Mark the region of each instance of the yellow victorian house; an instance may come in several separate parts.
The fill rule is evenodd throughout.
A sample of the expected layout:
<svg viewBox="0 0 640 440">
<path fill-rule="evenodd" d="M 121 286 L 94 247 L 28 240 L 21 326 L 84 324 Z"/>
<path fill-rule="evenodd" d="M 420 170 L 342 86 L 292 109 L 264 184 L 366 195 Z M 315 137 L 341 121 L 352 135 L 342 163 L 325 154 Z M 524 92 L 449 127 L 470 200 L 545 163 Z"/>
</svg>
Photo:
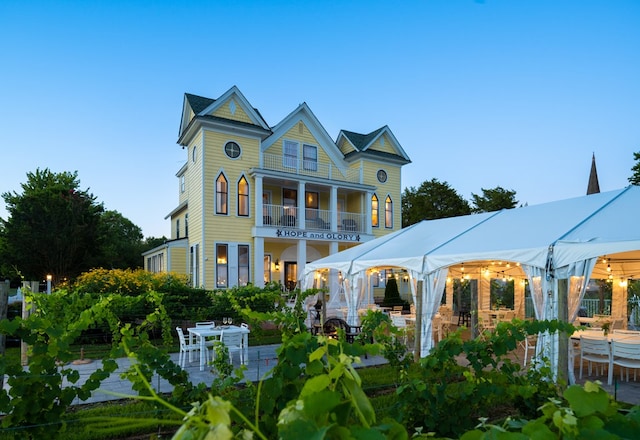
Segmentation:
<svg viewBox="0 0 640 440">
<path fill-rule="evenodd" d="M 295 288 L 300 273 L 306 263 L 391 232 L 401 228 L 401 167 L 411 161 L 387 125 L 366 135 L 342 130 L 334 142 L 305 102 L 274 126 L 270 126 L 258 110 L 251 105 L 237 87 L 233 87 L 217 99 L 185 94 L 178 143 L 187 152 L 187 161 L 178 171 L 178 204 L 167 216 L 171 221 L 171 240 L 144 254 L 145 269 L 151 271 L 173 271 L 189 274 L 192 286 L 214 289 L 242 286 L 250 283 L 259 286 L 272 281 L 280 282 L 289 289 Z"/>
</svg>

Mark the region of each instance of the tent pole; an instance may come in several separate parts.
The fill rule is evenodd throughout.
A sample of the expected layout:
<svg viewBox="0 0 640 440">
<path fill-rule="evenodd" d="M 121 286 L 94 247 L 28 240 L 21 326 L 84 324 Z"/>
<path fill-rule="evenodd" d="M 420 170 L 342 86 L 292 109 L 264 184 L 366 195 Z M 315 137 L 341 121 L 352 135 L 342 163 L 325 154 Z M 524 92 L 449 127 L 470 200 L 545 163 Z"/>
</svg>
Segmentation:
<svg viewBox="0 0 640 440">
<path fill-rule="evenodd" d="M 416 296 L 416 319 L 414 333 L 414 362 L 419 362 L 421 357 L 422 337 L 422 322 L 423 316 L 422 311 L 423 309 L 424 281 L 418 281 L 416 288 L 417 292 Z"/>
<path fill-rule="evenodd" d="M 574 365 L 568 365 L 568 335 L 564 332 L 560 332 L 558 339 L 558 380 L 562 380 L 564 383 L 568 383 L 569 372 L 568 368 L 574 368 Z M 557 280 L 558 297 L 557 298 L 558 303 L 557 312 L 558 314 L 557 319 L 562 322 L 568 322 L 568 279 L 563 278 Z"/>
</svg>

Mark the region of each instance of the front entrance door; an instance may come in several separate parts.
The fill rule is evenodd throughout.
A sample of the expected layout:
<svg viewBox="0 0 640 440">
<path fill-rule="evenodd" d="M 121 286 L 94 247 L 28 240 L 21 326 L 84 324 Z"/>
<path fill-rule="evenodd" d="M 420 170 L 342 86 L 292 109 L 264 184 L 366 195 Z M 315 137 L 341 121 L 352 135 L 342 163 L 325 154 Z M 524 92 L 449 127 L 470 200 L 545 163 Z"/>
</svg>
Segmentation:
<svg viewBox="0 0 640 440">
<path fill-rule="evenodd" d="M 297 262 L 284 262 L 284 273 L 285 287 L 288 291 L 292 291 L 296 288 L 297 282 Z"/>
</svg>

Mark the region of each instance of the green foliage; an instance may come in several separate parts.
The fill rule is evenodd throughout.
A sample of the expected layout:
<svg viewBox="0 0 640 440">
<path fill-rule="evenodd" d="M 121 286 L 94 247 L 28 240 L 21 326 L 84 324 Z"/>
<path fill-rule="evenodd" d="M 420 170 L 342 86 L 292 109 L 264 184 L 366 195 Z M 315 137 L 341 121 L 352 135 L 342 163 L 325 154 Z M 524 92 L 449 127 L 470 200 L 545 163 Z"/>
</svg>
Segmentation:
<svg viewBox="0 0 640 440">
<path fill-rule="evenodd" d="M 408 306 L 408 303 L 400 297 L 399 291 L 395 277 L 389 277 L 386 281 L 383 303 L 381 304 L 384 306 L 393 306 L 397 305 Z"/>
<path fill-rule="evenodd" d="M 522 417 L 534 416 L 537 408 L 549 398 L 559 396 L 559 386 L 551 379 L 551 370 L 542 365 L 522 372 L 519 364 L 512 362 L 507 355 L 515 349 L 519 341 L 523 341 L 527 334 L 536 334 L 543 331 L 573 331 L 573 325 L 556 321 L 515 322 L 501 324 L 485 339 L 480 338 L 463 341 L 459 331 L 440 342 L 430 354 L 421 360 L 422 374 L 399 388 L 398 420 L 409 428 L 436 432 L 440 436 L 457 437 L 474 426 L 478 418 L 490 416 L 489 410 L 499 411 L 506 408 Z M 464 355 L 469 365 L 465 367 L 459 364 L 457 357 Z"/>
<path fill-rule="evenodd" d="M 640 185 L 640 152 L 634 152 L 633 154 L 633 158 L 635 162 L 632 168 L 631 167 L 632 175 L 628 180 L 631 185 Z"/>
<path fill-rule="evenodd" d="M 129 295 L 136 295 L 150 291 L 167 292 L 172 292 L 178 290 L 190 290 L 187 284 L 187 276 L 170 272 L 160 273 L 154 273 L 139 269 L 134 270 L 130 269 L 111 269 L 95 268 L 80 274 L 72 285 L 73 290 L 77 292 L 88 293 L 115 293 Z"/>
<path fill-rule="evenodd" d="M 396 375 L 396 383 L 406 378 L 407 372 L 413 360 L 413 353 L 409 351 L 404 339 L 404 332 L 407 329 L 399 329 L 393 325 L 389 316 L 379 311 L 369 310 L 361 319 L 362 329 L 357 339 L 362 345 L 373 341 L 377 344 L 367 350 L 373 354 L 381 354 L 393 368 Z"/>
<path fill-rule="evenodd" d="M 516 420 L 508 417 L 501 426 L 484 423 L 476 429 L 466 432 L 460 439 L 465 440 L 479 440 L 500 438 L 506 440 L 515 440 L 532 438 L 541 439 L 636 439 L 640 430 L 640 407 L 637 406 L 629 410 L 622 409 L 598 383 L 586 382 L 584 386 L 573 385 L 567 388 L 564 393 L 564 400 L 558 399 L 549 399 L 540 409 L 540 416 L 532 420 Z"/>
<path fill-rule="evenodd" d="M 468 202 L 461 196 L 446 182 L 440 182 L 435 178 L 429 181 L 424 181 L 419 188 L 411 187 L 405 189 L 402 195 L 402 226 L 405 227 L 419 222 L 423 220 L 427 220 L 451 217 L 469 214 L 472 212 Z"/>
<path fill-rule="evenodd" d="M 93 266 L 98 242 L 98 228 L 103 208 L 87 190 L 80 190 L 76 172 L 53 173 L 48 169 L 37 169 L 35 173 L 27 173 L 27 182 L 22 184 L 22 193 L 8 192 L 2 194 L 9 216 L 0 232 L 3 234 L 4 252 L 1 259 L 11 265 L 18 268 L 27 279 L 42 279 L 47 274 L 53 275 L 55 281 L 73 277 Z"/>
<path fill-rule="evenodd" d="M 119 212 L 110 210 L 105 210 L 100 217 L 99 227 L 98 242 L 99 259 L 97 263 L 104 267 L 123 269 L 141 267 L 143 262 L 141 255 L 143 251 L 143 236 L 141 228 L 126 218 Z"/>
<path fill-rule="evenodd" d="M 499 186 L 492 189 L 487 189 L 481 188 L 482 192 L 482 196 L 472 193 L 472 202 L 473 206 L 472 211 L 477 213 L 498 211 L 502 209 L 510 209 L 516 207 L 518 202 L 515 198 L 516 191 L 510 190 L 506 190 Z"/>
</svg>

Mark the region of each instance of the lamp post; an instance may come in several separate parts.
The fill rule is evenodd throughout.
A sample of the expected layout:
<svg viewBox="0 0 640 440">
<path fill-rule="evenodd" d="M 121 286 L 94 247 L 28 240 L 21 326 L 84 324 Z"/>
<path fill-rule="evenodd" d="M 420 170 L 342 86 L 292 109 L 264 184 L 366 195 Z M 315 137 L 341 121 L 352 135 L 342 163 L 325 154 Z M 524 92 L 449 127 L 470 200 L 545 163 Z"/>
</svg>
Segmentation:
<svg viewBox="0 0 640 440">
<path fill-rule="evenodd" d="M 51 286 L 52 276 L 53 275 L 49 274 L 46 276 L 47 284 L 47 294 L 51 294 Z"/>
</svg>

